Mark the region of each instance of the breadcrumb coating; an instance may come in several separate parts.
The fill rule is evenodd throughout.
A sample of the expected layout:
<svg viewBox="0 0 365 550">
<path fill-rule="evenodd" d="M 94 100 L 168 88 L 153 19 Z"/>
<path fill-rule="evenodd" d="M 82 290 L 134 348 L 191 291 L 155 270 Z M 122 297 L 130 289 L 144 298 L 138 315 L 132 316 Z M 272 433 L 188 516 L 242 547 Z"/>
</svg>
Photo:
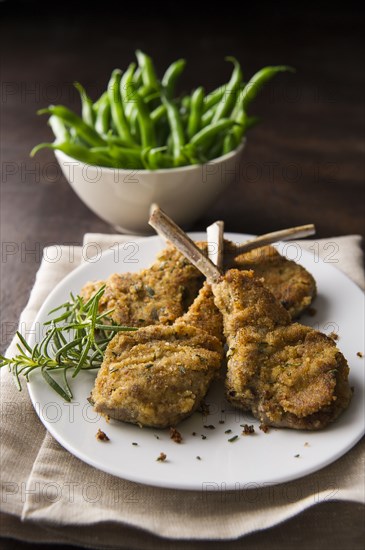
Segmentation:
<svg viewBox="0 0 365 550">
<path fill-rule="evenodd" d="M 272 292 L 275 297 L 289 312 L 292 318 L 296 318 L 308 308 L 311 304 L 316 295 L 316 284 L 312 275 L 302 266 L 291 260 L 289 260 L 283 256 L 272 246 L 265 246 L 240 255 L 235 258 L 232 267 L 241 270 L 254 270 L 255 277 L 263 279 L 263 284 Z"/>
<path fill-rule="evenodd" d="M 118 420 L 158 428 L 174 426 L 196 410 L 206 394 L 213 379 L 218 375 L 223 357 L 221 316 L 214 304 L 213 296 L 208 285 L 204 285 L 189 312 L 172 326 L 160 325 L 153 325 L 131 332 L 117 334 L 109 344 L 101 367 L 97 376 L 91 397 L 95 410 Z"/>
<path fill-rule="evenodd" d="M 255 278 L 252 271 L 229 270 L 213 288 L 216 305 L 223 314 L 224 330 L 229 349 L 227 355 L 228 359 L 226 385 L 227 397 L 232 404 L 246 411 L 250 411 L 265 425 L 298 429 L 315 430 L 323 428 L 338 417 L 340 413 L 348 407 L 352 394 L 348 381 L 349 368 L 346 360 L 332 339 L 314 329 L 295 323 L 291 323 L 290 315 L 261 282 Z"/>
</svg>

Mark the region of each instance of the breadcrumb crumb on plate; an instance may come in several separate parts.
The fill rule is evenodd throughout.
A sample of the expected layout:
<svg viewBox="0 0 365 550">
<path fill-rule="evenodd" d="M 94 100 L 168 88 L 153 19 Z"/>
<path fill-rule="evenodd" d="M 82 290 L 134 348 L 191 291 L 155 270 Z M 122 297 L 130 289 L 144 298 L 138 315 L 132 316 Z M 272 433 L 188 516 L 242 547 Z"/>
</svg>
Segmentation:
<svg viewBox="0 0 365 550">
<path fill-rule="evenodd" d="M 110 441 L 110 438 L 107 436 L 105 432 L 104 432 L 99 428 L 96 434 L 96 439 L 99 441 L 107 442 Z"/>
<path fill-rule="evenodd" d="M 157 457 L 156 461 L 161 462 L 165 462 L 167 458 L 167 455 L 165 453 L 161 452 L 159 456 Z"/>
</svg>

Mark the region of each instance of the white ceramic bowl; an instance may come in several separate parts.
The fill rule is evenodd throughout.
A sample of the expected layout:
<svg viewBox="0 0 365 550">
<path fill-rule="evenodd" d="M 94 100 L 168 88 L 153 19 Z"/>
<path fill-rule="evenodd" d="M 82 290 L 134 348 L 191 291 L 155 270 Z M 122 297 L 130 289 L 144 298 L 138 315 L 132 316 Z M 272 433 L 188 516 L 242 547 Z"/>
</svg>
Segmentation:
<svg viewBox="0 0 365 550">
<path fill-rule="evenodd" d="M 144 234 L 153 232 L 148 223 L 150 204 L 157 203 L 181 226 L 186 227 L 192 224 L 217 198 L 226 187 L 239 178 L 239 161 L 245 145 L 244 142 L 235 150 L 206 164 L 159 170 L 129 170 L 108 168 L 88 165 L 74 159 L 59 151 L 55 151 L 55 155 L 66 178 L 75 192 L 88 207 L 101 218 L 114 226 L 119 232 Z"/>
</svg>

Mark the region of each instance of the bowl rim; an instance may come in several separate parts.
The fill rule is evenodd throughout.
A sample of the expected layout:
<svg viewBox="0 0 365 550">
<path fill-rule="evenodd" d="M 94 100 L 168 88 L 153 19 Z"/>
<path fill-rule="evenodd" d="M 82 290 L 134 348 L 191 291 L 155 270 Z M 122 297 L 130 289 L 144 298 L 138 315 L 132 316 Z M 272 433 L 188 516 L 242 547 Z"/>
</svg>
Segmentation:
<svg viewBox="0 0 365 550">
<path fill-rule="evenodd" d="M 55 150 L 54 153 L 59 162 L 64 158 L 65 160 L 69 159 L 82 165 L 101 170 L 107 173 L 114 173 L 118 172 L 122 173 L 125 172 L 130 174 L 132 171 L 144 174 L 149 174 L 178 173 L 184 171 L 190 171 L 198 169 L 209 164 L 218 164 L 227 160 L 239 154 L 243 150 L 246 145 L 246 138 L 244 137 L 238 147 L 228 153 L 202 164 L 189 165 L 173 168 L 167 168 L 154 170 L 140 169 L 132 169 L 114 168 L 88 164 L 82 161 L 76 159 L 59 150 Z"/>
</svg>

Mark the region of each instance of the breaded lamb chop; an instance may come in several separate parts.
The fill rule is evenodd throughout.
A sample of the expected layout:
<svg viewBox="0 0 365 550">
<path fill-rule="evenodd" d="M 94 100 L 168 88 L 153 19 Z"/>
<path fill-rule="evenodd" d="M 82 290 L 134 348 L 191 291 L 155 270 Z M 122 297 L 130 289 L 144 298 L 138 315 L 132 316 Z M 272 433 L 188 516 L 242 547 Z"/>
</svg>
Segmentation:
<svg viewBox="0 0 365 550">
<path fill-rule="evenodd" d="M 265 286 L 273 293 L 275 297 L 289 312 L 293 319 L 297 318 L 309 307 L 316 295 L 316 284 L 312 275 L 302 266 L 283 256 L 272 246 L 268 246 L 270 243 L 313 235 L 316 231 L 312 224 L 296 227 L 267 234 L 246 242 L 240 245 L 236 245 L 230 241 L 224 240 L 224 270 L 233 268 L 241 270 L 254 270 L 256 278 L 261 278 Z"/>
<path fill-rule="evenodd" d="M 170 240 L 204 273 L 211 285 L 216 305 L 223 315 L 224 333 L 228 343 L 226 391 L 228 399 L 237 407 L 250 412 L 266 425 L 296 429 L 315 430 L 323 428 L 336 419 L 349 405 L 352 393 L 348 381 L 349 368 L 346 360 L 331 338 L 313 329 L 296 323 L 291 323 L 290 315 L 267 288 L 255 277 L 253 271 L 228 270 L 223 276 L 217 269 L 199 250 L 189 238 L 159 209 L 155 207 L 149 223 L 160 233 Z"/>
<path fill-rule="evenodd" d="M 206 394 L 212 381 L 218 374 L 224 356 L 222 338 L 223 330 L 221 313 L 216 309 L 210 287 L 205 283 L 188 312 L 177 320 L 172 326 L 157 325 L 141 328 L 134 332 L 117 334 L 107 347 L 103 363 L 98 373 L 91 396 L 96 411 L 115 419 L 140 425 L 161 428 L 174 426 L 195 411 Z"/>
<path fill-rule="evenodd" d="M 298 323 L 291 323 L 289 314 L 282 306 L 254 275 L 252 271 L 229 270 L 213 287 L 216 305 L 223 314 L 224 328 L 228 346 L 228 365 L 226 383 L 227 398 L 234 405 L 246 411 L 251 411 L 262 423 L 272 426 L 311 430 L 321 429 L 338 417 L 340 413 L 348 407 L 351 397 L 351 392 L 348 381 L 349 369 L 346 360 L 331 338 L 313 329 Z"/>
<path fill-rule="evenodd" d="M 289 313 L 294 320 L 309 307 L 316 295 L 316 284 L 312 275 L 303 267 L 295 262 L 284 257 L 272 246 L 265 246 L 237 256 L 234 259 L 230 267 L 245 271 L 252 270 L 255 272 L 255 277 L 261 279 L 265 287 L 269 289 Z"/>
<path fill-rule="evenodd" d="M 201 274 L 174 246 L 170 245 L 158 254 L 154 263 L 148 268 L 136 273 L 114 273 L 105 281 L 88 282 L 81 291 L 81 296 L 86 302 L 103 284 L 107 285 L 99 303 L 99 311 L 102 312 L 114 309 L 110 316 L 115 324 L 138 327 L 159 324 L 171 324 L 178 318 L 185 313 L 197 295 L 204 279 Z"/>
</svg>

